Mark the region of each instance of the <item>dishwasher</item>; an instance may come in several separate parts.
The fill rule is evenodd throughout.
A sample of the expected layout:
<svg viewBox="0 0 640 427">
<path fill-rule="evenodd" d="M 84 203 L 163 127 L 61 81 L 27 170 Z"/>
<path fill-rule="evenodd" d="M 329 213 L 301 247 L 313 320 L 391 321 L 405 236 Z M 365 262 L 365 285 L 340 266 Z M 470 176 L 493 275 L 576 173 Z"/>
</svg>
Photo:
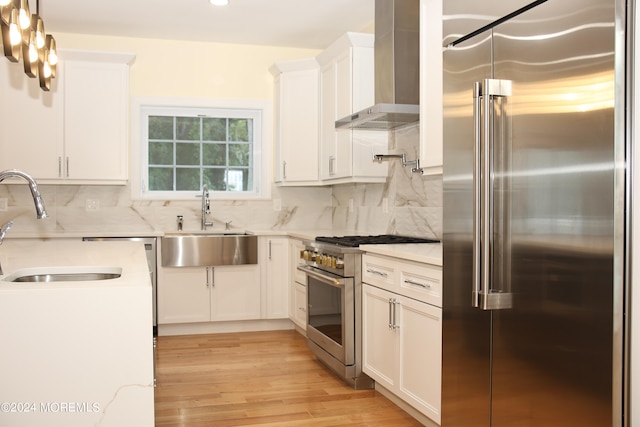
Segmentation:
<svg viewBox="0 0 640 427">
<path fill-rule="evenodd" d="M 157 241 L 157 237 L 84 237 L 82 241 L 125 241 L 140 242 L 144 244 L 145 250 L 152 286 L 152 312 L 153 332 L 153 336 L 157 337 L 157 268 L 157 252 L 156 254 Z"/>
</svg>

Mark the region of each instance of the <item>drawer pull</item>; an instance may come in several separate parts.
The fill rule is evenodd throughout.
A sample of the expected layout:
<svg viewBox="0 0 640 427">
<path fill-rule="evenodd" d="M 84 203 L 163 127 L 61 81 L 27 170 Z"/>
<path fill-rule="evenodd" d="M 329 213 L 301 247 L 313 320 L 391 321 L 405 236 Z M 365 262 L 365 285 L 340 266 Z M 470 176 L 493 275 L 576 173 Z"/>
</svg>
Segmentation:
<svg viewBox="0 0 640 427">
<path fill-rule="evenodd" d="M 384 272 L 380 272 L 376 270 L 370 269 L 365 270 L 369 273 L 376 275 L 378 275 L 384 277 L 388 277 L 388 274 Z"/>
<path fill-rule="evenodd" d="M 404 282 L 405 283 L 412 285 L 420 286 L 421 287 L 426 289 L 430 289 L 431 287 L 431 285 L 429 284 L 425 284 L 414 281 L 409 279 L 405 279 Z"/>
</svg>

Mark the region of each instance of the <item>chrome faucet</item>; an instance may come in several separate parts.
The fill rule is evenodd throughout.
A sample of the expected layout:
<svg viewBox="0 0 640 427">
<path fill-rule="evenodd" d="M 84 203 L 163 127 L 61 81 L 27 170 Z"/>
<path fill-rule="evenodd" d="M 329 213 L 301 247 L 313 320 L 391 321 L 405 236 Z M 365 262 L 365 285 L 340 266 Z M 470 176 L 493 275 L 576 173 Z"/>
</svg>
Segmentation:
<svg viewBox="0 0 640 427">
<path fill-rule="evenodd" d="M 0 182 L 11 177 L 21 177 L 27 181 L 34 201 L 37 217 L 37 219 L 44 219 L 48 216 L 36 182 L 30 175 L 22 171 L 15 169 L 0 171 Z M 0 228 L 0 244 L 2 244 L 4 237 L 13 224 L 11 220 Z M 2 268 L 0 265 L 0 275 L 3 274 Z"/>
<path fill-rule="evenodd" d="M 8 178 L 13 177 L 20 177 L 27 181 L 34 201 L 37 217 L 37 219 L 43 219 L 48 217 L 45 207 L 36 182 L 30 175 L 22 171 L 15 169 L 11 169 L 0 172 L 0 182 Z"/>
<path fill-rule="evenodd" d="M 203 184 L 201 198 L 202 198 L 201 221 L 201 230 L 205 230 L 209 226 L 213 226 L 213 222 L 206 222 L 206 215 L 211 213 L 210 208 L 209 192 L 207 184 Z"/>
</svg>

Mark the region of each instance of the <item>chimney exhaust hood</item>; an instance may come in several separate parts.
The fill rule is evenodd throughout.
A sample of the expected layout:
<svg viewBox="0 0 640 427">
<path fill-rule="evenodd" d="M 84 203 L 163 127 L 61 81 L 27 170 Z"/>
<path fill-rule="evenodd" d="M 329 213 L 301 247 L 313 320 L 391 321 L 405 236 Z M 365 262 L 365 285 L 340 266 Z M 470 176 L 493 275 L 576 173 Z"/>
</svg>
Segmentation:
<svg viewBox="0 0 640 427">
<path fill-rule="evenodd" d="M 420 0 L 375 0 L 375 36 L 374 40 L 375 82 L 375 105 L 334 122 L 336 129 L 352 129 L 389 130 L 419 122 L 419 14 Z"/>
</svg>

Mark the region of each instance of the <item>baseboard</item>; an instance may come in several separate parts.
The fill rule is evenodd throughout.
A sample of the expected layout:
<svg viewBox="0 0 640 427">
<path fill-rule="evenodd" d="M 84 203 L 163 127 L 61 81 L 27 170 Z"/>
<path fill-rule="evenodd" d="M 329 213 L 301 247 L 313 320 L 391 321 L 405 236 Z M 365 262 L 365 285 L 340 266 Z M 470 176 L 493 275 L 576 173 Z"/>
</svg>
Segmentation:
<svg viewBox="0 0 640 427">
<path fill-rule="evenodd" d="M 245 332 L 251 332 L 277 330 L 289 330 L 294 329 L 294 324 L 288 319 L 271 319 L 267 320 L 255 320 L 241 321 L 191 323 L 158 325 L 158 336 L 186 335 L 199 334 L 224 333 Z"/>
<path fill-rule="evenodd" d="M 426 427 L 439 427 L 439 425 L 423 414 L 408 404 L 391 392 L 382 386 L 377 383 L 375 385 L 375 390 L 391 401 L 414 418 Z"/>
</svg>

